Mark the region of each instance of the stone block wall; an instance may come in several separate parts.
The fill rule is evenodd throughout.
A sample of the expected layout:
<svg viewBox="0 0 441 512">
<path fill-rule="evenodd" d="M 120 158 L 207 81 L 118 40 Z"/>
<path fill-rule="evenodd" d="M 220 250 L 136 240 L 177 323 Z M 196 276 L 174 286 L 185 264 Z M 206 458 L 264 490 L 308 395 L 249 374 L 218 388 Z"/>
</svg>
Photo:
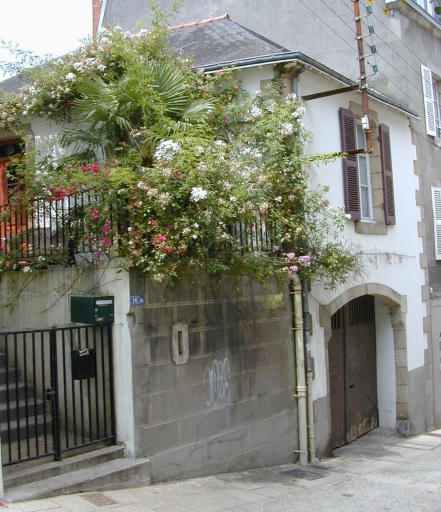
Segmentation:
<svg viewBox="0 0 441 512">
<path fill-rule="evenodd" d="M 262 283 L 246 278 L 226 277 L 220 280 L 202 278 L 196 283 L 164 286 L 133 274 L 130 278 L 130 294 L 144 296 L 145 305 L 131 306 L 129 326 L 132 343 L 135 446 L 135 455 L 151 457 L 153 481 L 200 475 L 288 462 L 296 459 L 297 436 L 296 403 L 294 399 L 294 371 L 290 313 L 286 283 L 273 280 Z M 177 324 L 188 326 L 188 359 L 186 363 L 185 336 L 179 337 L 177 351 L 182 357 L 175 363 L 172 349 L 173 327 Z"/>
</svg>

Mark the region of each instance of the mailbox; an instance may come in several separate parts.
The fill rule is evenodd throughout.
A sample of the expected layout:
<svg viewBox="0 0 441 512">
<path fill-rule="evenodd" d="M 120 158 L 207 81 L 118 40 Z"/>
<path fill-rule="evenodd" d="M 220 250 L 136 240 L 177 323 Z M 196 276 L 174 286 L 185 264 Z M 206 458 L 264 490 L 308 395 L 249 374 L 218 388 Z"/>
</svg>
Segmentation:
<svg viewBox="0 0 441 512">
<path fill-rule="evenodd" d="M 80 323 L 93 324 L 112 323 L 114 320 L 114 296 L 70 296 L 70 302 L 71 322 L 76 322 Z"/>
<path fill-rule="evenodd" d="M 72 377 L 74 380 L 87 379 L 96 377 L 97 372 L 96 367 L 96 352 L 94 348 L 86 348 L 79 350 L 72 350 Z"/>
</svg>

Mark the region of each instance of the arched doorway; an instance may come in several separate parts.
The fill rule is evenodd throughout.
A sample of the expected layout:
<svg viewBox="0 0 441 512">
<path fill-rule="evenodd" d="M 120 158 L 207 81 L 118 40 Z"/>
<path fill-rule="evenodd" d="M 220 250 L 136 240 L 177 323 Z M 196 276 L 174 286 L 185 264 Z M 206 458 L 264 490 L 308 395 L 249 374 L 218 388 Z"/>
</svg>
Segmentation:
<svg viewBox="0 0 441 512">
<path fill-rule="evenodd" d="M 320 325 L 324 331 L 328 369 L 328 424 L 329 448 L 332 449 L 332 434 L 331 393 L 332 381 L 338 382 L 338 378 L 344 379 L 344 374 L 339 373 L 340 377 L 335 377 L 335 370 L 331 378 L 330 368 L 333 358 L 332 354 L 333 346 L 329 354 L 331 338 L 338 334 L 338 329 L 342 329 L 336 314 L 355 299 L 370 295 L 374 300 L 375 307 L 376 347 L 377 362 L 376 366 L 378 414 L 379 426 L 386 428 L 397 428 L 400 432 L 409 433 L 411 429 L 411 425 L 409 417 L 409 390 L 407 360 L 407 330 L 406 326 L 407 304 L 407 297 L 398 293 L 386 285 L 379 283 L 367 283 L 356 285 L 342 292 L 326 305 L 320 305 Z"/>
<path fill-rule="evenodd" d="M 352 441 L 369 431 L 378 426 L 377 375 L 375 309 L 374 297 L 370 295 L 364 295 L 350 301 L 332 315 L 331 320 L 331 326 L 332 332 L 328 347 L 331 425 L 330 448 L 332 449 Z"/>
</svg>

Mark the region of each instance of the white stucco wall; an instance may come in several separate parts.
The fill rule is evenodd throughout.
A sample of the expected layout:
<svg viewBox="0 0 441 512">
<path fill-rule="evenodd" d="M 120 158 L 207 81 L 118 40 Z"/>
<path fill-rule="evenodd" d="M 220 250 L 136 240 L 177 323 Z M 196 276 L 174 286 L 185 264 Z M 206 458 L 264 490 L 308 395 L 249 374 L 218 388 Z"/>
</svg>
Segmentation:
<svg viewBox="0 0 441 512">
<path fill-rule="evenodd" d="M 395 429 L 396 424 L 396 379 L 394 359 L 394 342 L 390 316 L 390 306 L 376 297 L 375 302 L 376 342 L 377 376 L 377 391 L 379 422 L 380 427 Z"/>
<path fill-rule="evenodd" d="M 421 297 L 421 287 L 425 283 L 424 272 L 420 267 L 419 254 L 423 252 L 422 242 L 417 233 L 417 222 L 421 220 L 419 208 L 416 204 L 415 193 L 418 187 L 418 178 L 414 173 L 413 162 L 416 158 L 407 119 L 404 115 L 370 99 L 370 106 L 378 115 L 380 123 L 386 124 L 390 129 L 392 157 L 394 177 L 394 193 L 396 213 L 396 225 L 387 227 L 387 235 L 372 235 L 355 233 L 355 223 L 348 219 L 345 230 L 346 237 L 356 244 L 365 256 L 361 258 L 362 266 L 361 273 L 351 277 L 349 287 L 362 283 L 377 283 L 386 285 L 407 298 L 407 307 L 408 366 L 410 370 L 424 365 L 424 350 L 427 346 L 427 339 L 423 332 L 423 318 L 426 313 Z M 340 131 L 338 113 L 340 107 L 349 108 L 350 101 L 361 104 L 361 96 L 357 93 L 350 93 L 305 102 L 305 124 L 313 135 L 306 148 L 307 153 L 327 153 L 341 150 Z M 330 202 L 335 205 L 344 206 L 342 168 L 341 160 L 324 166 L 316 166 L 311 169 L 311 185 L 326 184 L 330 187 L 329 196 Z M 335 85 L 311 72 L 304 72 L 300 78 L 300 95 L 335 88 Z M 333 290 L 328 290 L 315 286 L 312 293 L 321 304 L 327 304 L 348 288 L 348 283 Z"/>
<path fill-rule="evenodd" d="M 348 220 L 345 227 L 345 236 L 358 247 L 358 251 L 363 255 L 360 259 L 362 266 L 359 274 L 354 275 L 344 284 L 332 290 L 317 285 L 313 287 L 310 297 L 310 307 L 313 319 L 313 332 L 312 341 L 315 364 L 314 399 L 327 395 L 326 348 L 324 342 L 323 330 L 319 323 L 319 304 L 327 305 L 345 291 L 359 284 L 372 283 L 384 285 L 406 298 L 407 302 L 406 326 L 408 343 L 407 350 L 409 371 L 424 365 L 424 351 L 427 347 L 427 338 L 423 331 L 423 322 L 426 312 L 421 295 L 421 287 L 425 284 L 424 273 L 420 266 L 419 254 L 424 251 L 417 230 L 417 222 L 421 220 L 419 208 L 416 204 L 415 193 L 418 188 L 418 178 L 414 173 L 413 163 L 416 158 L 415 146 L 412 144 L 408 118 L 404 114 L 370 98 L 370 108 L 378 114 L 379 122 L 387 125 L 390 129 L 394 182 L 394 193 L 396 213 L 396 225 L 387 227 L 387 235 L 360 234 L 355 232 L 355 223 Z M 338 112 L 340 107 L 349 108 L 350 102 L 361 104 L 361 94 L 354 92 L 303 102 L 306 109 L 304 121 L 312 136 L 305 149 L 308 154 L 341 152 L 340 130 Z M 377 299 L 376 303 L 377 321 L 378 359 L 379 389 L 383 390 L 379 404 L 381 425 L 395 426 L 395 389 L 390 383 L 395 380 L 392 332 L 388 306 L 383 306 Z M 328 196 L 332 205 L 344 206 L 342 162 L 338 160 L 327 165 L 314 166 L 311 170 L 311 186 L 328 185 L 330 189 Z M 333 89 L 339 86 L 335 81 L 307 69 L 299 77 L 299 96 Z M 244 86 L 253 94 L 258 88 L 262 79 L 270 78 L 272 66 L 244 69 L 238 73 Z"/>
</svg>

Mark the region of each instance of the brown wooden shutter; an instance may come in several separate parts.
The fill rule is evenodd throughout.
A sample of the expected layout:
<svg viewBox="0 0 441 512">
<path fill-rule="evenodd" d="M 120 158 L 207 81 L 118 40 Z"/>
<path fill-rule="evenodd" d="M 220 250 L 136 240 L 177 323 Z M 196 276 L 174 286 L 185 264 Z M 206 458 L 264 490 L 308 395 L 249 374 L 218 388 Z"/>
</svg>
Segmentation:
<svg viewBox="0 0 441 512">
<path fill-rule="evenodd" d="M 395 207 L 393 186 L 392 167 L 391 149 L 390 142 L 390 134 L 388 126 L 383 124 L 379 126 L 379 131 L 380 149 L 383 184 L 384 205 L 385 219 L 386 224 L 391 225 L 396 223 L 395 212 Z"/>
<path fill-rule="evenodd" d="M 360 203 L 359 188 L 358 165 L 357 155 L 348 155 L 343 161 L 343 177 L 344 187 L 345 211 L 351 215 L 351 219 L 355 221 L 360 221 Z M 340 108 L 339 115 L 342 146 L 342 151 L 346 152 L 357 149 L 356 128 L 356 122 L 353 112 L 347 109 Z"/>
</svg>

